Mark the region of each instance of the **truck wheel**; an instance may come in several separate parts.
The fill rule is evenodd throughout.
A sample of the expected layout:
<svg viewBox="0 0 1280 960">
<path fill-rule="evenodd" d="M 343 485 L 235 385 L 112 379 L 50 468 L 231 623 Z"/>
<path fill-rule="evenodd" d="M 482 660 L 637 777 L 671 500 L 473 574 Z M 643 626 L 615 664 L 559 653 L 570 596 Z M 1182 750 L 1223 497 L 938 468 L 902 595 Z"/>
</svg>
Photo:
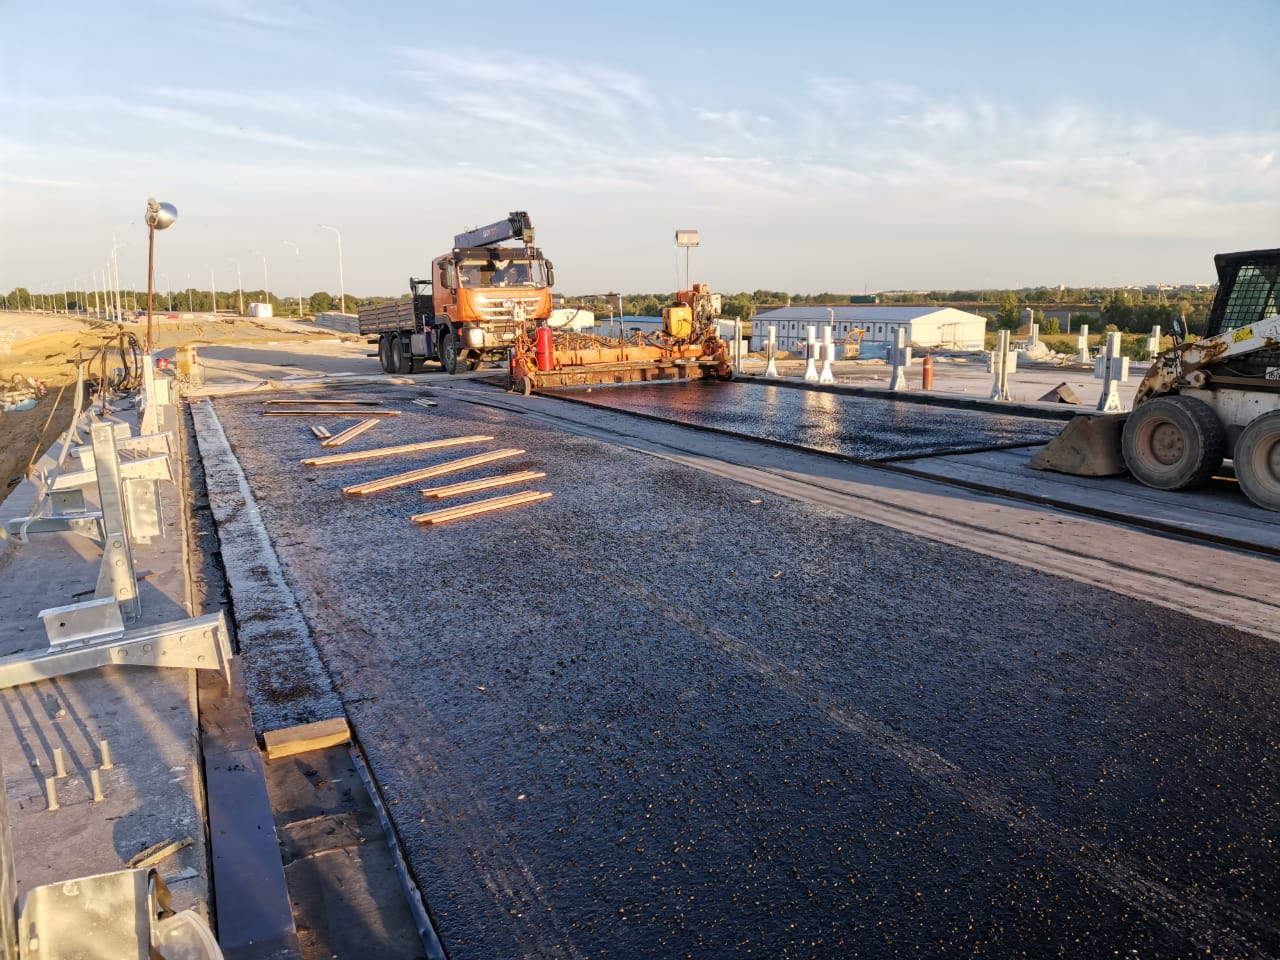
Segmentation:
<svg viewBox="0 0 1280 960">
<path fill-rule="evenodd" d="M 383 371 L 387 373 L 392 373 L 393 371 L 390 354 L 390 337 L 385 334 L 380 336 L 378 344 L 378 354 L 380 365 Z"/>
<path fill-rule="evenodd" d="M 1269 510 L 1280 511 L 1280 411 L 1272 411 L 1259 417 L 1247 425 L 1240 436 L 1233 457 L 1237 479 L 1242 490 L 1257 505 Z"/>
<path fill-rule="evenodd" d="M 446 373 L 452 375 L 457 373 L 459 364 L 459 341 L 457 335 L 450 332 L 443 336 L 440 343 L 439 354 L 442 365 Z"/>
<path fill-rule="evenodd" d="M 399 335 L 393 335 L 390 339 L 389 359 L 392 373 L 399 375 L 407 374 L 411 371 L 412 361 L 411 355 L 406 349 L 406 343 Z"/>
<path fill-rule="evenodd" d="M 482 362 L 482 355 L 477 351 L 473 351 L 467 363 L 467 369 L 470 371 L 474 371 L 478 369 Z"/>
<path fill-rule="evenodd" d="M 1134 477 L 1147 486 L 1165 490 L 1178 490 L 1202 484 L 1212 477 L 1221 464 L 1226 452 L 1226 432 L 1211 406 L 1195 398 L 1178 396 L 1164 396 L 1141 403 L 1128 417 L 1123 428 L 1122 447 L 1125 464 Z"/>
</svg>

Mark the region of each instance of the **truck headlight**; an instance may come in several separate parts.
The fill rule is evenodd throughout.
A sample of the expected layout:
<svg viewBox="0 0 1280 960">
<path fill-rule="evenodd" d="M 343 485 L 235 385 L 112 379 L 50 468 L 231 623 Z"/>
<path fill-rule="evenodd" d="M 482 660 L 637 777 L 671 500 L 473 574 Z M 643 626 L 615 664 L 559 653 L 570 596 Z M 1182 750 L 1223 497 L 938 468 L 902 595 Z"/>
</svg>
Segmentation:
<svg viewBox="0 0 1280 960">
<path fill-rule="evenodd" d="M 484 346 L 484 330 L 477 327 L 472 327 L 466 331 L 466 342 L 469 347 L 474 349 Z"/>
</svg>

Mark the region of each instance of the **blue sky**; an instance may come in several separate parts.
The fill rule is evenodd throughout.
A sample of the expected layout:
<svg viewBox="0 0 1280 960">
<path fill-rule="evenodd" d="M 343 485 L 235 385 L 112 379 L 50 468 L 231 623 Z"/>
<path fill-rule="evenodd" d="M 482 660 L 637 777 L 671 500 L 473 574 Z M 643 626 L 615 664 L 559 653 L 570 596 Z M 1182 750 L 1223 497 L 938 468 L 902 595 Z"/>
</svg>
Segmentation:
<svg viewBox="0 0 1280 960">
<path fill-rule="evenodd" d="M 145 284 L 144 203 L 150 195 L 177 205 L 181 219 L 158 239 L 157 268 L 175 286 L 233 288 L 239 259 L 246 287 L 261 287 L 265 253 L 273 291 L 292 296 L 297 285 L 293 241 L 301 252 L 301 287 L 338 292 L 336 238 L 318 223 L 341 230 L 348 293 L 399 294 L 462 229 L 528 209 L 564 293 L 674 290 L 681 260 L 672 245 L 675 228 L 699 229 L 703 245 L 692 253 L 693 276 L 720 290 L 846 291 L 1212 280 L 1212 253 L 1280 244 L 1280 1 L 1129 2 L 669 3 L 317 3 L 240 0 L 45 4 L 0 0 L 0 287 L 70 284 L 108 261 L 116 227 L 123 284 Z"/>
</svg>

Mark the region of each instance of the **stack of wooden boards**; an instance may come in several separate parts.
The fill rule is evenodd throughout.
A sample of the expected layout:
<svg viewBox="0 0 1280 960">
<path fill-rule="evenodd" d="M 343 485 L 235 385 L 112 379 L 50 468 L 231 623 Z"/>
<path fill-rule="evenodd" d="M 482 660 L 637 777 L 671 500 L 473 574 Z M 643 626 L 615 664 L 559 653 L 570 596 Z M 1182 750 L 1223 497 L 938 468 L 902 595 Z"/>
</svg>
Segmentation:
<svg viewBox="0 0 1280 960">
<path fill-rule="evenodd" d="M 399 415 L 398 411 L 367 410 L 381 401 L 323 400 L 264 400 L 264 415 L 287 416 L 365 416 L 361 422 L 335 435 L 324 426 L 312 425 L 311 431 L 324 448 L 336 448 L 376 426 L 382 419 Z M 343 494 L 357 496 L 373 494 L 464 471 L 523 454 L 523 449 L 505 448 L 448 461 L 342 487 Z M 301 462 L 304 466 L 323 467 L 443 449 L 494 440 L 490 435 L 470 435 L 304 458 Z M 426 525 L 437 525 L 551 498 L 552 493 L 543 491 L 524 491 L 411 515 L 411 521 Z M 439 501 L 452 497 L 524 483 L 545 477 L 545 471 L 522 470 L 473 480 L 419 489 L 426 499 Z"/>
</svg>

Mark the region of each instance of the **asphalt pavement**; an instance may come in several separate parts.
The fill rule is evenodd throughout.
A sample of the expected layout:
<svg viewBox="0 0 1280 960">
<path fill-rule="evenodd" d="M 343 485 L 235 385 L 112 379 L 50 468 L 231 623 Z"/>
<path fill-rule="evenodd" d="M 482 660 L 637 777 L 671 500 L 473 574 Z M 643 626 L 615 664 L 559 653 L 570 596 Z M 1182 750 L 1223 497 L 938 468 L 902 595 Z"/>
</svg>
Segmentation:
<svg viewBox="0 0 1280 960">
<path fill-rule="evenodd" d="M 259 398 L 221 399 L 214 404 L 312 634 L 374 773 L 449 957 L 1014 956 L 1272 956 L 1280 953 L 1274 718 L 1280 697 L 1275 643 L 1111 592 L 736 483 L 440 393 L 433 409 L 408 403 L 431 388 L 379 386 L 377 396 L 402 413 L 349 445 L 353 449 L 482 432 L 523 452 L 499 469 L 545 469 L 549 502 L 433 529 L 408 521 L 425 507 L 414 485 L 363 498 L 342 494 L 342 486 L 459 456 L 459 452 L 319 469 L 299 465 L 318 444 L 301 418 L 262 418 Z"/>
</svg>

